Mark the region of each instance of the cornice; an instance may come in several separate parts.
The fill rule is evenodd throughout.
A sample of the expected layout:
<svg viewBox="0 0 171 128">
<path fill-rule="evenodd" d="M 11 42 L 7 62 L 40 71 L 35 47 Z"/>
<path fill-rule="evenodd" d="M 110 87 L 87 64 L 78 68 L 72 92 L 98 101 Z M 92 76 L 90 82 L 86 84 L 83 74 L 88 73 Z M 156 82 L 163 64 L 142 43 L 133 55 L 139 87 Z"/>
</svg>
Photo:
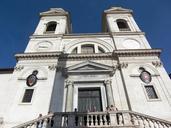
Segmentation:
<svg viewBox="0 0 171 128">
<path fill-rule="evenodd" d="M 14 69 L 15 68 L 3 68 L 1 69 L 0 70 L 0 74 L 9 74 L 13 73 Z"/>
<path fill-rule="evenodd" d="M 46 52 L 42 53 L 44 52 L 40 53 L 42 52 L 39 52 L 35 53 L 30 53 L 16 54 L 15 56 L 18 62 L 18 60 L 27 60 L 42 59 L 53 59 L 58 58 L 61 54 L 61 52 Z"/>
<path fill-rule="evenodd" d="M 68 12 L 61 8 L 50 8 L 50 10 L 43 12 L 40 13 L 40 16 L 63 16 L 68 15 Z"/>
<path fill-rule="evenodd" d="M 64 54 L 60 56 L 59 60 L 73 60 L 88 59 L 107 59 L 112 58 L 112 53 L 104 53 L 102 54 Z"/>
<path fill-rule="evenodd" d="M 138 31 L 134 32 L 130 31 L 126 31 L 124 32 L 112 32 L 110 33 L 114 36 L 118 36 L 129 35 L 145 35 L 145 32 Z"/>
<path fill-rule="evenodd" d="M 121 57 L 132 57 L 139 56 L 137 57 L 144 56 L 160 56 L 161 52 L 161 49 L 135 49 L 133 50 L 126 49 L 122 50 L 114 50 L 113 52 L 114 56 Z"/>
<path fill-rule="evenodd" d="M 30 38 L 62 38 L 66 39 L 65 38 L 67 39 L 70 38 L 68 39 L 73 38 L 90 38 L 95 37 L 93 38 L 102 37 L 110 37 L 110 34 L 108 33 L 77 33 L 75 34 L 50 34 L 36 35 L 32 34 L 34 35 L 30 36 Z"/>
<path fill-rule="evenodd" d="M 104 11 L 104 13 L 109 14 L 123 14 L 128 13 L 132 14 L 134 12 L 130 9 L 128 9 L 120 7 L 110 7 L 110 8 Z"/>
<path fill-rule="evenodd" d="M 78 33 L 74 34 L 65 34 L 64 33 L 63 38 L 85 38 L 96 37 L 94 38 L 101 37 L 110 37 L 109 33 Z"/>
<path fill-rule="evenodd" d="M 123 50 L 114 50 L 112 54 L 112 52 L 106 53 L 87 54 L 70 54 L 59 52 L 44 52 L 30 53 L 16 54 L 15 56 L 17 60 L 33 60 L 50 59 L 57 59 L 66 61 L 67 60 L 76 60 L 93 59 L 99 60 L 102 59 L 116 59 L 118 57 L 133 57 L 152 56 L 160 56 L 161 50 L 162 49 L 137 49 L 133 50 L 125 49 Z"/>
<path fill-rule="evenodd" d="M 30 35 L 31 40 L 33 38 L 62 38 L 64 34 L 55 34 L 51 33 L 53 34 L 48 34 L 38 35 L 34 35 L 34 33 L 31 37 Z"/>
<path fill-rule="evenodd" d="M 36 60 L 40 59 L 38 60 L 43 59 L 55 59 L 59 58 L 59 60 L 73 60 L 88 59 L 103 59 L 112 58 L 112 53 L 96 54 L 67 54 L 60 52 L 47 52 L 42 53 L 38 52 L 40 53 L 30 53 L 16 54 L 15 56 L 18 62 L 18 60 Z"/>
<path fill-rule="evenodd" d="M 55 33 L 50 34 L 36 35 L 32 34 L 34 35 L 30 36 L 30 38 L 62 38 L 66 39 L 77 38 L 91 38 L 95 37 L 93 38 L 102 37 L 110 37 L 110 35 L 116 36 L 131 35 L 145 35 L 145 33 L 140 31 L 134 32 L 130 31 L 126 31 L 124 32 L 112 32 L 96 33 L 84 33 L 68 34 L 53 34 Z"/>
</svg>

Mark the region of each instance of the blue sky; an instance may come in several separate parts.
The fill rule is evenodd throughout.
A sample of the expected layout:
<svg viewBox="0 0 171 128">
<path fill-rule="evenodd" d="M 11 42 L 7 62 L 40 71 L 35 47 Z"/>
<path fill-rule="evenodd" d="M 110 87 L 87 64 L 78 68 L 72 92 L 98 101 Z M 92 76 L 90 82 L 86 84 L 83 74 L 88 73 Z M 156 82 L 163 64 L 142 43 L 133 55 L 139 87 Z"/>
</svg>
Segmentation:
<svg viewBox="0 0 171 128">
<path fill-rule="evenodd" d="M 0 45 L 1 43 L 0 52 L 0 68 L 7 68 L 15 66 L 16 61 L 14 55 L 17 53 L 23 53 L 28 42 L 30 36 L 34 31 L 39 21 L 39 12 L 46 11 L 50 8 L 55 7 L 60 7 L 70 12 L 73 29 L 73 33 L 88 33 L 101 32 L 101 19 L 103 10 L 107 9 L 111 6 L 120 6 L 134 10 L 134 17 L 141 30 L 146 33 L 146 36 L 153 49 L 154 48 L 161 48 L 163 51 L 161 57 L 167 72 L 171 72 L 171 13 L 171 0 L 1 0 L 0 5 Z"/>
</svg>

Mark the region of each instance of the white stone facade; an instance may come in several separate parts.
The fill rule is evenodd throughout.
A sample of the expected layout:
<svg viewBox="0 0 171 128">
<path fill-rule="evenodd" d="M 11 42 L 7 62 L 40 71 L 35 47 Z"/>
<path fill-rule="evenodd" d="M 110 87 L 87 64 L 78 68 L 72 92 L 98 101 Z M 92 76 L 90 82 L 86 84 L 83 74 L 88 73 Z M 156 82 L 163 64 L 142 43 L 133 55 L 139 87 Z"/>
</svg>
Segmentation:
<svg viewBox="0 0 171 128">
<path fill-rule="evenodd" d="M 104 33 L 92 34 L 70 34 L 70 21 L 68 13 L 62 9 L 53 8 L 46 12 L 41 13 L 41 19 L 33 35 L 32 35 L 24 53 L 22 54 L 15 54 L 18 61 L 14 70 L 0 72 L 1 87 L 0 94 L 0 116 L 4 128 L 9 128 L 27 121 L 37 118 L 40 113 L 44 115 L 48 114 L 49 111 L 54 112 L 72 112 L 76 108 L 78 108 L 78 90 L 82 88 L 96 88 L 100 89 L 101 97 L 102 111 L 105 111 L 108 105 L 115 105 L 120 110 L 129 110 L 153 116 L 171 121 L 171 82 L 163 66 L 159 56 L 162 50 L 158 49 L 151 49 L 151 48 L 143 32 L 141 31 L 133 18 L 131 10 L 120 8 L 122 7 L 114 7 L 105 11 L 104 12 L 103 23 Z M 30 87 L 26 84 L 26 79 L 34 70 L 38 70 L 37 78 L 37 82 L 34 86 Z M 140 66 L 150 73 L 152 80 L 148 83 L 143 82 L 140 78 Z M 23 97 L 26 89 L 33 89 L 34 91 L 30 102 L 26 103 L 22 102 Z M 124 19 L 127 23 L 129 30 L 120 30 L 117 21 L 119 19 Z M 152 86 L 156 94 L 156 98 L 153 99 L 149 98 L 146 86 Z M 54 32 L 46 33 L 48 23 L 53 21 L 57 23 Z M 93 48 L 93 53 L 83 53 L 83 46 L 88 46 L 92 50 Z"/>
</svg>

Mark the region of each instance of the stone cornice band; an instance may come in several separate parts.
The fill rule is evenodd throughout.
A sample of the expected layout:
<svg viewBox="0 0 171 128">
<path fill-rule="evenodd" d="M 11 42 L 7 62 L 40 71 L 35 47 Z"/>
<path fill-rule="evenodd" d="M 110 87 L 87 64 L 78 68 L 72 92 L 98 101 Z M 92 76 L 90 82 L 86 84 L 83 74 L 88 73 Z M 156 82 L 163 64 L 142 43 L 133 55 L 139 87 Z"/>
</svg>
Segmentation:
<svg viewBox="0 0 171 128">
<path fill-rule="evenodd" d="M 30 53 L 16 54 L 15 56 L 17 60 L 25 60 L 46 59 L 52 59 L 59 58 L 59 60 L 74 59 L 107 59 L 119 57 L 134 57 L 151 56 L 160 56 L 161 50 L 162 49 L 141 49 L 131 50 L 127 50 L 123 49 L 125 50 L 114 50 L 112 54 L 112 52 L 108 53 L 92 54 L 68 54 L 60 52 L 54 52 L 34 53 Z"/>
<path fill-rule="evenodd" d="M 125 49 L 123 50 L 114 50 L 113 53 L 115 56 L 122 57 L 133 57 L 148 56 L 160 56 L 161 52 L 161 49 L 140 49 L 130 50 Z"/>
</svg>

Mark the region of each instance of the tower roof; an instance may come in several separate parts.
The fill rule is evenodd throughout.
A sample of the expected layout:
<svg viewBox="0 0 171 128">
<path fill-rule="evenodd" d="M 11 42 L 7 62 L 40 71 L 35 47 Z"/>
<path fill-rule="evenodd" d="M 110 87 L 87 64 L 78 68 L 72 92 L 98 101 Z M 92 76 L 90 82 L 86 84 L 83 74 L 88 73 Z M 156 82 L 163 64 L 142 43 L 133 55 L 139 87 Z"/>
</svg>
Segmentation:
<svg viewBox="0 0 171 128">
<path fill-rule="evenodd" d="M 132 13 L 133 11 L 129 9 L 127 9 L 120 7 L 112 7 L 104 11 L 104 13 Z"/>
<path fill-rule="evenodd" d="M 68 15 L 68 12 L 61 8 L 51 8 L 49 9 L 51 10 L 40 13 L 40 16 L 55 16 Z"/>
</svg>

